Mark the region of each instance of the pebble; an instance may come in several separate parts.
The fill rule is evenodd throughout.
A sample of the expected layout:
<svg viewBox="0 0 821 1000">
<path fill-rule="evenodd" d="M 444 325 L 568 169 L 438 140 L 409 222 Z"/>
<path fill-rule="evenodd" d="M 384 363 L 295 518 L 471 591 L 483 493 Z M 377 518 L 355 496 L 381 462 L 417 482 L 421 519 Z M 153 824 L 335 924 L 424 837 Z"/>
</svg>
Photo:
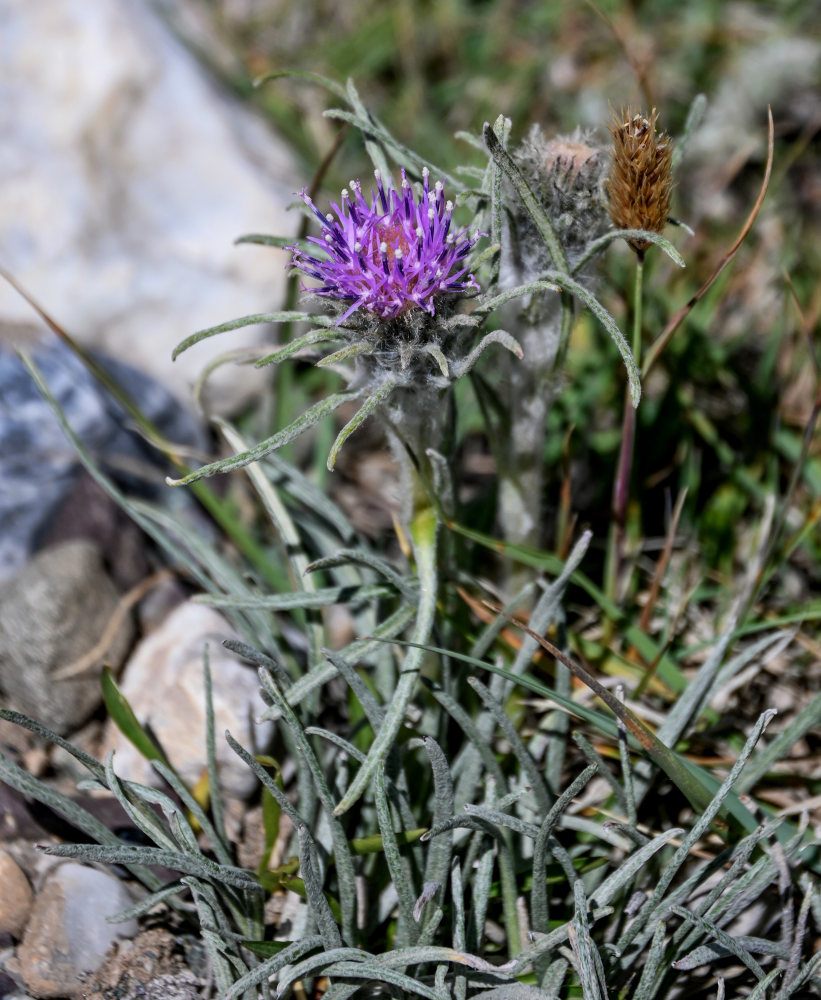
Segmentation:
<svg viewBox="0 0 821 1000">
<path fill-rule="evenodd" d="M 105 918 L 129 907 L 133 902 L 123 884 L 113 875 L 75 863 L 59 864 L 50 874 L 37 895 L 17 956 L 22 977 L 29 992 L 36 998 L 82 997 L 85 978 L 99 968 L 113 943 L 119 939 L 133 937 L 139 929 L 135 920 L 114 924 L 107 923 Z"/>
<path fill-rule="evenodd" d="M 140 642 L 124 668 L 119 687 L 141 723 L 152 731 L 173 766 L 190 788 L 195 785 L 206 769 L 203 652 L 208 645 L 212 675 L 217 757 L 221 785 L 230 796 L 246 797 L 256 788 L 256 778 L 228 746 L 222 735 L 226 729 L 252 753 L 269 745 L 274 729 L 271 723 L 257 725 L 252 721 L 265 710 L 256 672 L 222 647 L 223 639 L 237 637 L 227 620 L 214 609 L 188 601 L 178 606 L 158 628 Z M 109 719 L 104 731 L 101 759 L 113 748 L 115 771 L 120 777 L 157 787 L 163 782 L 146 760 Z"/>
<path fill-rule="evenodd" d="M 188 940 L 171 934 L 162 928 L 154 927 L 143 931 L 134 938 L 121 944 L 115 953 L 111 953 L 95 975 L 88 977 L 83 1000 L 199 1000 L 203 996 L 207 978 L 207 969 L 203 970 L 204 978 L 200 978 L 193 969 L 194 949 L 186 947 Z"/>
<path fill-rule="evenodd" d="M 74 678 L 55 679 L 54 672 L 76 661 L 90 652 L 102 638 L 119 602 L 118 592 L 106 574 L 98 551 L 89 541 L 75 540 L 41 551 L 15 576 L 0 587 L 0 687 L 19 709 L 61 734 L 66 734 L 83 722 L 100 703 L 100 670 L 103 659 L 116 669 L 122 662 L 132 638 L 133 626 L 126 615 L 111 640 L 82 675 Z"/>
<path fill-rule="evenodd" d="M 12 856 L 4 850 L 0 850 L 0 901 L 0 934 L 6 933 L 19 937 L 27 922 L 32 905 L 33 895 L 31 887 L 26 876 Z"/>
</svg>

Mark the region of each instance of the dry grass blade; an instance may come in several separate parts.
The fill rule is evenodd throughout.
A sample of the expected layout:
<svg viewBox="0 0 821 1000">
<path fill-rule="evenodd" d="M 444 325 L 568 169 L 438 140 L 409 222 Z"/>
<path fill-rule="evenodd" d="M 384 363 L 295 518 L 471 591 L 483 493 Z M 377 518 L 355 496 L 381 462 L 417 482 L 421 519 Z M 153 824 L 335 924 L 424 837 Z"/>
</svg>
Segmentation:
<svg viewBox="0 0 821 1000">
<path fill-rule="evenodd" d="M 52 673 L 52 680 L 56 681 L 79 677 L 93 669 L 110 649 L 131 608 L 136 604 L 151 590 L 162 583 L 175 577 L 175 572 L 170 569 L 163 569 L 152 574 L 142 580 L 121 597 L 100 639 L 85 654 Z"/>
<path fill-rule="evenodd" d="M 679 493 L 672 515 L 664 547 L 655 569 L 647 600 L 640 616 L 639 627 L 643 632 L 647 632 L 673 548 L 677 528 L 687 494 L 686 488 Z"/>
<path fill-rule="evenodd" d="M 585 669 L 565 654 L 552 643 L 514 616 L 507 613 L 501 605 L 484 600 L 486 606 L 525 632 L 547 652 L 566 667 L 601 699 L 624 724 L 642 748 L 651 754 L 659 741 L 632 711 L 620 702 L 616 697 Z M 670 753 L 669 749 L 665 747 L 665 752 Z"/>
</svg>

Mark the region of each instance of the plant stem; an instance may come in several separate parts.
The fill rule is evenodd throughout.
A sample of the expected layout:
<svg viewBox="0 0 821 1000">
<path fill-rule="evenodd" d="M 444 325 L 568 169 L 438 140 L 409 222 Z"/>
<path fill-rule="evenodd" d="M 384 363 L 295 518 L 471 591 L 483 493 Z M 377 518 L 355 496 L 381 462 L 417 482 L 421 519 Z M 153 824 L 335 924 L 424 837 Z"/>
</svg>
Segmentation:
<svg viewBox="0 0 821 1000">
<path fill-rule="evenodd" d="M 524 324 L 518 332 L 524 355 L 524 361 L 510 359 L 507 369 L 507 407 L 509 415 L 509 447 L 498 451 L 500 481 L 499 494 L 499 520 L 506 542 L 538 549 L 545 542 L 543 510 L 545 472 L 544 457 L 548 417 L 566 357 L 573 317 L 573 302 L 569 296 L 540 298 L 532 304 L 532 321 Z M 506 582 L 507 593 L 517 593 L 531 578 L 531 571 L 514 565 Z"/>
<path fill-rule="evenodd" d="M 635 412 L 628 387 L 625 393 L 621 440 L 617 468 L 613 486 L 611 513 L 612 517 L 609 534 L 605 570 L 605 592 L 611 600 L 615 601 L 624 558 L 624 539 L 635 433 Z M 638 251 L 634 285 L 632 351 L 637 367 L 641 365 L 642 331 L 642 314 L 644 251 Z"/>
</svg>

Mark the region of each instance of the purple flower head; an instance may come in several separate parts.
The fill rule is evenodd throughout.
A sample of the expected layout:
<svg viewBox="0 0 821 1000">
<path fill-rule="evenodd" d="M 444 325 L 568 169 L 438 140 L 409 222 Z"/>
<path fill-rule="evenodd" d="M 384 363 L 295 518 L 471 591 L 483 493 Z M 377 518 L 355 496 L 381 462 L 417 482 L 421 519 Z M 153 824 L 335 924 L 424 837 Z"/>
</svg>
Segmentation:
<svg viewBox="0 0 821 1000">
<path fill-rule="evenodd" d="M 402 169 L 401 191 L 394 190 L 392 178 L 386 192 L 379 171 L 375 172 L 377 190 L 372 193 L 370 206 L 363 196 L 359 182 L 351 180 L 349 189 L 342 190 L 341 205 L 330 203 L 335 214 L 322 215 L 303 189 L 301 196 L 323 225 L 322 238 L 310 237 L 308 241 L 323 249 L 325 255 L 314 256 L 292 245 L 294 257 L 291 265 L 322 282 L 320 287 L 310 289 L 313 293 L 351 303 L 339 321 L 344 321 L 360 307 L 384 319 L 393 318 L 415 307 L 421 308 L 431 315 L 435 313 L 434 299 L 437 295 L 460 293 L 480 289 L 465 264 L 465 258 L 483 233 L 476 231 L 469 237 L 464 230 L 452 232 L 453 203 L 445 200 L 442 182 L 437 182 L 431 192 L 428 171 L 425 167 L 421 197 L 417 200 Z"/>
</svg>

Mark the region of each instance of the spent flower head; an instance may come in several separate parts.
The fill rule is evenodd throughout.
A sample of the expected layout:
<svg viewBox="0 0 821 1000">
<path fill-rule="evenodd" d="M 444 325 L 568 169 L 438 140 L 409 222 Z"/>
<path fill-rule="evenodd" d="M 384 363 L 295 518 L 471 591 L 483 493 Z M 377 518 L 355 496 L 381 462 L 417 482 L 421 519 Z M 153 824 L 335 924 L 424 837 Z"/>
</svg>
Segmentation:
<svg viewBox="0 0 821 1000">
<path fill-rule="evenodd" d="M 610 176 L 608 180 L 609 211 L 614 225 L 620 229 L 643 229 L 658 233 L 662 232 L 668 221 L 672 189 L 672 141 L 668 135 L 656 132 L 657 112 L 653 109 L 649 119 L 629 109 L 613 117 L 610 128 L 613 139 L 613 152 Z M 650 245 L 647 240 L 630 240 L 630 246 L 641 255 Z"/>
<path fill-rule="evenodd" d="M 309 241 L 324 252 L 313 254 L 294 246 L 292 266 L 322 283 L 310 291 L 348 304 L 340 323 L 359 309 L 388 320 L 417 307 L 434 316 L 437 297 L 480 290 L 465 260 L 482 233 L 475 231 L 469 236 L 466 230 L 454 231 L 452 202 L 445 199 L 443 184 L 438 180 L 431 190 L 428 168 L 424 168 L 421 193 L 416 197 L 403 169 L 400 191 L 395 189 L 391 178 L 386 189 L 379 171 L 375 171 L 376 186 L 368 204 L 358 181 L 351 181 L 348 189 L 342 191 L 341 204 L 331 203 L 333 214 L 322 215 L 304 189 L 300 197 L 322 223 L 322 237 L 309 237 Z"/>
</svg>

